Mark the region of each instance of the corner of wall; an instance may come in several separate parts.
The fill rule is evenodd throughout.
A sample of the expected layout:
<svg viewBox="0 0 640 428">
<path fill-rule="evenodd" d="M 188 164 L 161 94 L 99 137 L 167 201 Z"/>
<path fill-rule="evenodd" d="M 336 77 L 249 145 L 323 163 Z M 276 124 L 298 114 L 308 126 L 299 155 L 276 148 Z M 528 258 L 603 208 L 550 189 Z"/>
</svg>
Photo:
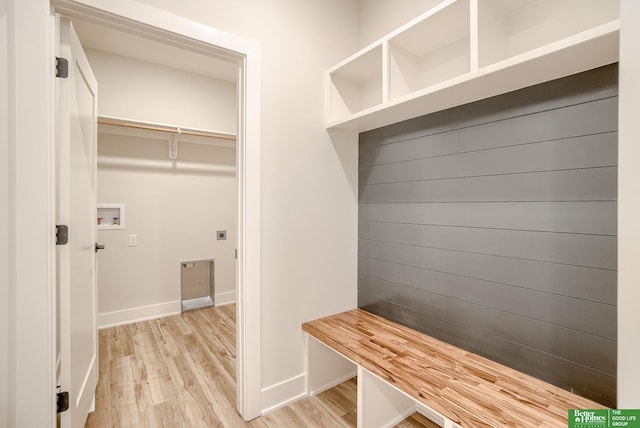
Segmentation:
<svg viewBox="0 0 640 428">
<path fill-rule="evenodd" d="M 9 159 L 10 154 L 9 139 L 9 111 L 8 107 L 9 93 L 9 63 L 8 59 L 9 45 L 9 2 L 1 2 L 0 7 L 0 404 L 0 426 L 8 426 L 9 380 L 9 351 L 12 347 L 9 340 L 10 316 L 9 294 L 10 278 L 9 270 L 10 246 L 9 233 L 12 228 L 9 215 L 10 197 L 9 187 L 11 182 Z"/>
</svg>

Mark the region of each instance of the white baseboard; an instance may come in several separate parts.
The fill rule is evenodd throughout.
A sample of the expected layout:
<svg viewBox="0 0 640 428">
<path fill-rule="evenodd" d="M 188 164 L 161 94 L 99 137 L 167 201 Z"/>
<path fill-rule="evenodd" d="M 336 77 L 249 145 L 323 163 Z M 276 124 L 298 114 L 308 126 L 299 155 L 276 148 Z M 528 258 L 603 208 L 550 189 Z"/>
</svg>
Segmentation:
<svg viewBox="0 0 640 428">
<path fill-rule="evenodd" d="M 173 315 L 181 313 L 181 300 L 133 308 L 98 314 L 98 328 L 101 329 L 152 319 Z"/>
<path fill-rule="evenodd" d="M 236 304 L 236 294 L 235 290 L 233 291 L 220 293 L 216 293 L 214 299 L 214 303 L 216 307 L 221 306 L 232 304 Z"/>
<path fill-rule="evenodd" d="M 306 396 L 305 385 L 305 380 L 306 376 L 304 373 L 279 383 L 263 389 L 261 394 L 262 408 L 262 415 L 265 415 L 280 408 L 290 404 Z"/>
</svg>

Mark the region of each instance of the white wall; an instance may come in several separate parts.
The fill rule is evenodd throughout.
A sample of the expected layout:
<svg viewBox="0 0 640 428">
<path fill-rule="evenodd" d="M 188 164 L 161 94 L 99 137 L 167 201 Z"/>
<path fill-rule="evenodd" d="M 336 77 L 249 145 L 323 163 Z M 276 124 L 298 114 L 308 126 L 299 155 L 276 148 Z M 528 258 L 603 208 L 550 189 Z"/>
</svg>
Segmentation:
<svg viewBox="0 0 640 428">
<path fill-rule="evenodd" d="M 366 46 L 382 37 L 443 1 L 444 0 L 403 0 L 399 2 L 396 0 L 359 0 L 360 13 L 359 30 L 360 43 L 361 47 Z"/>
<path fill-rule="evenodd" d="M 235 220 L 237 203 L 235 169 L 235 148 L 179 142 L 179 158 L 175 163 L 167 158 L 167 141 L 116 135 L 100 134 L 98 146 L 98 203 L 125 203 L 125 230 L 98 230 L 98 241 L 107 247 L 98 253 L 98 318 L 100 326 L 129 322 L 154 315 L 179 312 L 181 296 L 180 279 L 180 261 L 215 259 L 215 284 L 216 304 L 235 302 L 235 255 L 236 229 Z M 128 247 L 128 237 L 131 233 L 137 235 L 138 246 Z M 227 240 L 216 240 L 216 230 L 227 230 Z"/>
<path fill-rule="evenodd" d="M 99 115 L 155 122 L 234 133 L 236 129 L 237 116 L 235 84 L 176 69 L 86 48 L 86 53 L 99 85 Z"/>
<path fill-rule="evenodd" d="M 9 360 L 9 327 L 10 323 L 9 284 L 10 280 L 9 273 L 9 255 L 10 251 L 9 236 L 10 225 L 9 220 L 9 184 L 10 180 L 9 159 L 9 131 L 8 127 L 9 121 L 8 99 L 9 85 L 8 67 L 9 35 L 9 2 L 0 2 L 0 9 L 0 426 L 8 426 L 9 380 L 8 364 Z"/>
<path fill-rule="evenodd" d="M 640 162 L 640 123 L 637 118 L 640 111 L 640 83 L 637 78 L 640 73 L 640 56 L 638 55 L 637 42 L 640 38 L 640 3 L 635 0 L 621 0 L 621 38 L 619 82 L 620 99 L 619 104 L 619 167 L 618 190 L 618 306 L 618 408 L 640 408 L 640 365 L 638 364 L 640 352 L 640 313 L 638 309 L 640 302 L 640 270 L 637 265 L 640 252 L 640 174 L 638 166 Z"/>
<path fill-rule="evenodd" d="M 272 0 L 265 2 L 242 0 L 213 0 L 205 3 L 195 0 L 143 0 L 148 4 L 262 44 L 262 282 L 261 299 L 263 408 L 268 409 L 286 399 L 304 393 L 304 373 L 301 322 L 356 307 L 357 207 L 357 145 L 354 135 L 333 135 L 335 143 L 324 128 L 324 71 L 357 49 L 357 2 L 353 0 Z"/>
</svg>

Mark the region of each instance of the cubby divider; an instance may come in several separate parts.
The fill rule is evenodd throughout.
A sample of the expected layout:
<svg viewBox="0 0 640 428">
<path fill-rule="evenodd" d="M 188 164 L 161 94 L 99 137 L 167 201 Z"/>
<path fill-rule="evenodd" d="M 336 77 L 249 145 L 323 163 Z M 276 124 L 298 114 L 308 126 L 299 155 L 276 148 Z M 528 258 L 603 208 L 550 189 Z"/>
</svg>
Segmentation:
<svg viewBox="0 0 640 428">
<path fill-rule="evenodd" d="M 460 0 L 449 5 L 395 36 L 389 40 L 389 70 L 390 98 L 393 99 L 469 72 L 471 51 L 470 38 L 470 13 L 469 0 Z"/>
</svg>

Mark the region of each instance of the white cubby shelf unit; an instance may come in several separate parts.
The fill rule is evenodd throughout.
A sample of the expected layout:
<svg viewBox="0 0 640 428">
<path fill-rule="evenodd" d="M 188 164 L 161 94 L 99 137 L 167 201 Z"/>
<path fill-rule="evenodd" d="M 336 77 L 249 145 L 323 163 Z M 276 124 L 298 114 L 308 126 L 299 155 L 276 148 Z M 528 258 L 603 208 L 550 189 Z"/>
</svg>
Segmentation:
<svg viewBox="0 0 640 428">
<path fill-rule="evenodd" d="M 616 62 L 619 57 L 619 0 L 445 0 L 423 14 L 348 58 L 327 71 L 326 127 L 352 129 L 361 132 L 552 80 Z"/>
</svg>

